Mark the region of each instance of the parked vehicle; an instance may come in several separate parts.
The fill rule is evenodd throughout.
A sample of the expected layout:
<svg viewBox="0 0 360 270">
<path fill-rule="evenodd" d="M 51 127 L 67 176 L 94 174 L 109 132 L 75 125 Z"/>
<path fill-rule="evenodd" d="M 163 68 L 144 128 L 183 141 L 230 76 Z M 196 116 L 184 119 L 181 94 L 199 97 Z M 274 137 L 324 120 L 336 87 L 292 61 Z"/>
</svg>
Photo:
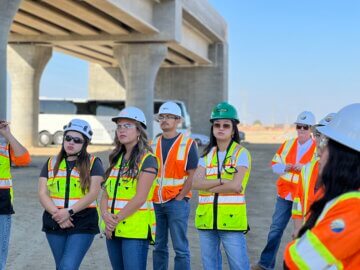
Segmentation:
<svg viewBox="0 0 360 270">
<path fill-rule="evenodd" d="M 209 143 L 210 139 L 209 136 L 197 133 L 191 133 L 190 137 L 196 142 L 198 146 L 205 146 Z"/>
</svg>

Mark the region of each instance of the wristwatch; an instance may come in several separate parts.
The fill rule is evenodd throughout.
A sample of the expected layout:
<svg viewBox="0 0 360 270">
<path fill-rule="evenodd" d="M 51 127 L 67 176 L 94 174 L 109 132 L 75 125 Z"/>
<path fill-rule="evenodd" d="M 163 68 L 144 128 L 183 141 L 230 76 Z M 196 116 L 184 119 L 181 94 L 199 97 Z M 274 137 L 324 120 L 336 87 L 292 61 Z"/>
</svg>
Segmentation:
<svg viewBox="0 0 360 270">
<path fill-rule="evenodd" d="M 68 211 L 69 215 L 71 216 L 75 215 L 75 213 L 73 209 L 69 208 Z"/>
</svg>

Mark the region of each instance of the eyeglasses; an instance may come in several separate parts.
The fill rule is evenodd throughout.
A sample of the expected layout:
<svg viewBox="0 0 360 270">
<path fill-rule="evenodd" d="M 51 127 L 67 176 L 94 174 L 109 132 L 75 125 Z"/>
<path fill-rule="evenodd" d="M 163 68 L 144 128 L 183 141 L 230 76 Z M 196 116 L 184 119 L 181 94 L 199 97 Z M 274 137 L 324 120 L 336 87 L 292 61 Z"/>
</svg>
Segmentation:
<svg viewBox="0 0 360 270">
<path fill-rule="evenodd" d="M 314 134 L 314 135 L 316 138 L 320 138 L 321 137 L 321 133 L 319 131 L 315 131 Z"/>
<path fill-rule="evenodd" d="M 179 117 L 174 115 L 159 115 L 158 117 L 157 115 L 157 120 L 160 121 L 172 119 L 179 119 Z"/>
<path fill-rule="evenodd" d="M 66 142 L 68 142 L 72 141 L 76 144 L 80 144 L 84 143 L 84 140 L 78 137 L 74 137 L 70 135 L 66 135 L 64 138 Z"/>
<path fill-rule="evenodd" d="M 298 130 L 302 129 L 305 130 L 309 130 L 310 126 L 308 125 L 298 125 L 297 123 L 296 128 Z"/>
<path fill-rule="evenodd" d="M 223 129 L 228 129 L 232 128 L 232 125 L 229 123 L 225 123 L 221 125 L 220 123 L 215 123 L 214 122 L 213 127 L 218 129 L 222 128 Z"/>
<path fill-rule="evenodd" d="M 134 128 L 137 126 L 134 124 L 129 123 L 126 123 L 122 124 L 117 124 L 117 130 L 125 129 L 127 129 L 125 130 Z"/>
</svg>

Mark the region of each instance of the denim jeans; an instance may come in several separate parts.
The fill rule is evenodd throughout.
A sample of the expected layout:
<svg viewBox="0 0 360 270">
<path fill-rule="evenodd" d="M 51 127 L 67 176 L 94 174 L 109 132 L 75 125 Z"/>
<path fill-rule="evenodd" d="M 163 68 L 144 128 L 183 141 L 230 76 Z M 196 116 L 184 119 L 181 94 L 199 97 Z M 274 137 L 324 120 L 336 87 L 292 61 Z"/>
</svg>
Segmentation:
<svg viewBox="0 0 360 270">
<path fill-rule="evenodd" d="M 113 270 L 145 270 L 147 263 L 147 257 L 149 246 L 149 240 L 145 239 L 135 239 L 117 238 L 106 240 L 106 243 L 109 257 Z"/>
<path fill-rule="evenodd" d="M 60 234 L 46 233 L 46 236 L 55 260 L 57 270 L 74 270 L 79 269 L 81 263 L 85 255 L 93 241 L 95 234 Z"/>
<path fill-rule="evenodd" d="M 174 270 L 186 270 L 191 269 L 190 262 L 190 254 L 189 245 L 187 237 L 187 228 L 190 209 L 190 205 L 186 198 L 180 201 L 174 199 L 170 201 L 162 204 L 154 204 L 156 216 L 156 234 L 155 245 L 153 253 L 153 269 L 160 270 L 167 270 L 168 268 L 169 253 L 168 248 L 168 231 L 170 231 L 173 246 L 175 253 Z"/>
<path fill-rule="evenodd" d="M 290 201 L 277 197 L 274 213 L 273 212 L 272 222 L 268 236 L 267 243 L 261 254 L 260 259 L 258 263 L 261 267 L 267 270 L 270 269 L 274 269 L 276 262 L 276 258 L 277 254 L 281 241 L 282 236 L 291 216 L 292 205 L 292 201 Z"/>
<path fill-rule="evenodd" d="M 222 243 L 228 260 L 229 266 L 231 270 L 250 270 L 250 265 L 247 250 L 246 239 L 245 235 L 241 232 L 237 232 L 218 230 L 198 230 L 199 234 L 202 264 L 204 270 L 222 270 L 222 258 L 220 248 L 220 243 Z"/>
<path fill-rule="evenodd" d="M 11 215 L 0 215 L 0 270 L 4 270 L 6 266 L 6 262 L 8 253 L 8 249 L 10 236 L 11 222 Z"/>
</svg>

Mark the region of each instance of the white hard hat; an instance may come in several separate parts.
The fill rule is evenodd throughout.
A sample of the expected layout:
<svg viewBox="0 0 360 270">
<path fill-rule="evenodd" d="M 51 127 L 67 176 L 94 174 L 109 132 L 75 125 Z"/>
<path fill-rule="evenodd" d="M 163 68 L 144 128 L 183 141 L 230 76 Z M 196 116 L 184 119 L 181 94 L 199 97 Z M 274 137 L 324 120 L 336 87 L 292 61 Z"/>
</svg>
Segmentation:
<svg viewBox="0 0 360 270">
<path fill-rule="evenodd" d="M 136 107 L 127 107 L 120 111 L 120 112 L 118 115 L 118 116 L 112 118 L 112 121 L 117 122 L 118 119 L 131 119 L 136 121 L 140 123 L 145 129 L 147 128 L 146 123 L 146 119 L 144 114 L 143 111 Z"/>
<path fill-rule="evenodd" d="M 175 115 L 181 117 L 182 117 L 181 110 L 179 106 L 174 102 L 170 101 L 164 103 L 160 106 L 158 114 L 170 114 Z"/>
<path fill-rule="evenodd" d="M 93 132 L 91 128 L 91 127 L 87 121 L 80 119 L 72 119 L 68 124 L 64 126 L 64 133 L 68 131 L 76 131 L 82 134 L 88 138 L 90 141 L 92 138 Z"/>
<path fill-rule="evenodd" d="M 320 121 L 316 126 L 325 126 L 329 124 L 336 114 L 337 113 L 330 113 L 327 115 L 322 119 Z"/>
<path fill-rule="evenodd" d="M 296 124 L 300 124 L 312 126 L 315 125 L 316 121 L 315 122 L 315 117 L 313 113 L 309 111 L 303 111 L 303 112 L 299 114 L 295 123 Z"/>
<path fill-rule="evenodd" d="M 317 127 L 318 131 L 323 134 L 327 137 L 357 151 L 360 151 L 360 103 L 356 103 L 347 106 L 343 108 L 338 112 L 327 126 L 323 126 Z"/>
</svg>

